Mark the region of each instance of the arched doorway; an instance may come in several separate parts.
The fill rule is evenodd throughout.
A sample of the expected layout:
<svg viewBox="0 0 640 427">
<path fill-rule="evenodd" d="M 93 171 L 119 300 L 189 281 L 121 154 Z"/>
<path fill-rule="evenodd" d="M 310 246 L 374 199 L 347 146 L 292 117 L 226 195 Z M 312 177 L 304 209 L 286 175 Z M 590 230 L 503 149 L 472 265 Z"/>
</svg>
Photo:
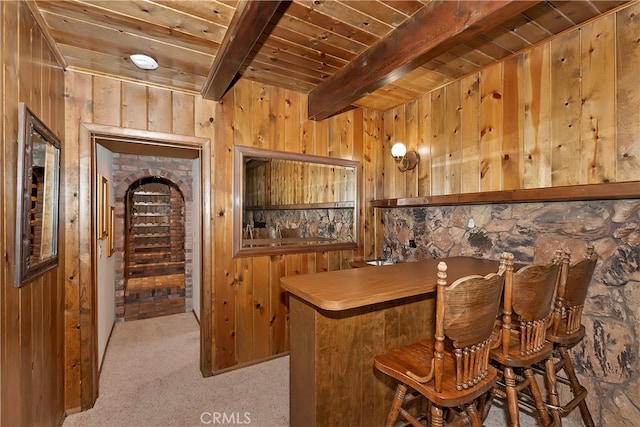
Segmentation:
<svg viewBox="0 0 640 427">
<path fill-rule="evenodd" d="M 185 256 L 187 239 L 185 239 L 185 198 L 176 184 L 164 178 L 155 176 L 148 176 L 138 180 L 129 186 L 124 199 L 125 217 L 124 282 L 124 320 L 129 321 L 185 312 L 192 308 L 186 304 L 187 290 L 187 282 L 185 278 Z"/>
</svg>

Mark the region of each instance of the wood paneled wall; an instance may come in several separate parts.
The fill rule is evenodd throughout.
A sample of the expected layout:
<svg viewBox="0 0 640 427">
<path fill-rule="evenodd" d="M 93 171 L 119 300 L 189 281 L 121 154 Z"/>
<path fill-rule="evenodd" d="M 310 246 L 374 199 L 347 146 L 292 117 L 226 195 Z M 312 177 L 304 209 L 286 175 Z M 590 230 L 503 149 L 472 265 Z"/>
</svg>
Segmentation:
<svg viewBox="0 0 640 427">
<path fill-rule="evenodd" d="M 362 110 L 354 110 L 319 123 L 306 120 L 306 97 L 298 93 L 240 80 L 220 103 L 204 100 L 199 96 L 73 72 L 66 72 L 66 122 L 70 156 L 64 161 L 68 172 L 67 186 L 68 254 L 66 266 L 67 288 L 66 308 L 67 328 L 67 408 L 82 408 L 82 369 L 92 369 L 90 325 L 83 325 L 81 314 L 88 306 L 91 295 L 78 295 L 79 283 L 90 279 L 90 245 L 88 228 L 90 220 L 87 181 L 89 177 L 91 153 L 84 151 L 78 144 L 78 126 L 80 122 L 209 138 L 212 142 L 210 175 L 211 195 L 212 258 L 206 261 L 212 266 L 213 291 L 208 303 L 211 307 L 211 345 L 205 348 L 203 372 L 208 373 L 269 357 L 287 351 L 288 343 L 286 296 L 280 291 L 279 279 L 282 275 L 348 268 L 348 262 L 355 256 L 375 256 L 375 242 L 381 240 L 382 230 L 372 208 L 363 208 L 361 227 L 362 245 L 359 251 L 339 251 L 237 259 L 232 258 L 232 218 L 233 146 L 238 144 L 362 161 L 364 172 L 374 176 L 379 171 L 382 145 L 378 141 L 382 119 L 380 114 L 368 113 L 366 120 Z M 363 181 L 364 193 L 361 205 L 382 194 L 381 177 Z"/>
<path fill-rule="evenodd" d="M 300 274 L 349 268 L 349 261 L 355 256 L 373 256 L 376 241 L 381 240 L 381 228 L 375 226 L 374 210 L 363 208 L 361 227 L 363 239 L 361 249 L 357 251 L 338 251 L 232 259 L 229 252 L 232 236 L 231 205 L 233 145 L 243 145 L 362 161 L 365 174 L 381 170 L 380 159 L 382 145 L 377 140 L 380 133 L 381 115 L 377 120 L 365 118 L 363 110 L 353 110 L 320 122 L 307 121 L 307 100 L 305 94 L 240 80 L 216 108 L 216 137 L 214 147 L 215 166 L 214 205 L 215 268 L 213 280 L 215 284 L 214 321 L 218 332 L 216 336 L 215 367 L 220 368 L 251 362 L 288 350 L 288 318 L 286 299 L 279 286 L 279 278 L 284 275 Z M 365 181 L 361 205 L 381 194 L 381 181 Z"/>
<path fill-rule="evenodd" d="M 3 220 L 0 224 L 0 251 L 1 293 L 0 316 L 0 425 L 45 425 L 58 426 L 64 417 L 63 386 L 63 334 L 64 316 L 62 267 L 53 269 L 18 288 L 14 288 L 16 211 L 16 197 L 18 110 L 19 102 L 24 102 L 62 140 L 62 157 L 68 154 L 65 142 L 63 107 L 64 75 L 24 1 L 0 1 L 0 18 L 2 70 L 1 89 L 2 97 L 0 133 L 0 182 L 0 210 Z M 59 265 L 64 264 L 64 230 L 60 228 L 59 239 L 60 244 Z"/>
<path fill-rule="evenodd" d="M 211 186 L 211 256 L 213 292 L 204 302 L 212 307 L 210 353 L 203 354 L 205 373 L 259 360 L 288 350 L 286 298 L 279 289 L 280 276 L 344 268 L 355 255 L 370 258 L 381 255 L 382 227 L 380 216 L 367 202 L 374 199 L 631 180 L 640 179 L 640 86 L 636 85 L 640 54 L 636 38 L 640 30 L 640 5 L 634 5 L 437 90 L 386 113 L 356 109 L 320 122 L 307 121 L 307 97 L 299 93 L 242 80 L 217 104 L 199 96 L 68 71 L 64 83 L 66 119 L 62 120 L 63 79 L 23 2 L 2 2 L 3 116 L 1 160 L 4 221 L 1 230 L 3 257 L 1 360 L 2 423 L 31 424 L 57 422 L 61 416 L 62 359 L 60 314 L 64 282 L 65 372 L 65 407 L 81 408 L 83 367 L 91 367 L 92 330 L 81 315 L 91 296 L 79 293 L 81 281 L 91 277 L 90 188 L 91 153 L 79 146 L 79 126 L 81 122 L 207 138 L 212 141 L 210 174 L 206 183 Z M 362 243 L 360 250 L 233 259 L 231 255 L 233 150 L 235 144 L 358 160 L 363 166 L 361 229 Z M 65 267 L 54 270 L 21 290 L 12 289 L 14 229 L 17 102 L 24 99 L 63 140 L 63 217 L 61 258 Z M 418 169 L 402 174 L 389 154 L 391 144 L 400 139 L 422 154 Z"/>
<path fill-rule="evenodd" d="M 384 198 L 405 197 L 627 181 L 640 180 L 640 86 L 637 82 L 640 68 L 640 45 L 636 42 L 640 29 L 640 4 L 636 3 L 615 13 L 602 17 L 521 54 L 485 68 L 479 72 L 447 85 L 416 100 L 384 113 L 384 152 L 389 153 L 392 144 L 400 140 L 419 152 L 421 159 L 416 170 L 402 173 L 395 169 L 389 156 L 385 156 Z"/>
</svg>

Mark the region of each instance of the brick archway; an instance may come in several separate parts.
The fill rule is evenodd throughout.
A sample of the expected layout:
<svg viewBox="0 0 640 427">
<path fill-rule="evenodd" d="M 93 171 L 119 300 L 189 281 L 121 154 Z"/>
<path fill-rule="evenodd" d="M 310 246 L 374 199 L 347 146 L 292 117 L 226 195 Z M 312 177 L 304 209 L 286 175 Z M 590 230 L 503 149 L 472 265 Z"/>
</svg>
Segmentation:
<svg viewBox="0 0 640 427">
<path fill-rule="evenodd" d="M 114 258 L 115 264 L 115 287 L 116 319 L 120 321 L 124 320 L 125 292 L 125 214 L 125 199 L 127 191 L 132 184 L 144 178 L 156 177 L 169 181 L 177 187 L 184 197 L 185 211 L 185 228 L 185 307 L 186 311 L 192 311 L 193 297 L 192 291 L 193 281 L 192 275 L 193 267 L 193 234 L 191 220 L 193 205 L 193 194 L 192 185 L 170 170 L 157 166 L 150 166 L 153 158 L 146 156 L 138 156 L 139 162 L 145 166 L 124 176 L 119 176 L 115 183 L 115 204 L 114 208 L 116 237 Z M 183 159 L 173 159 L 178 163 Z"/>
</svg>

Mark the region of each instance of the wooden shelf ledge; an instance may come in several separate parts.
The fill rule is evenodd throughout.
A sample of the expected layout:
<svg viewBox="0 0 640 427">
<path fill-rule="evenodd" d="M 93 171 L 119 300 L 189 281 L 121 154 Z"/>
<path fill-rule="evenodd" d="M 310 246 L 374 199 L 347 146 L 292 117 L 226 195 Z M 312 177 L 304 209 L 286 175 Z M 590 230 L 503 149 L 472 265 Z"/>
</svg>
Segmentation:
<svg viewBox="0 0 640 427">
<path fill-rule="evenodd" d="M 244 210 L 300 210 L 323 209 L 330 209 L 353 208 L 356 204 L 352 201 L 344 201 L 340 202 L 329 202 L 319 203 L 297 204 L 268 205 L 252 206 L 245 206 Z"/>
<path fill-rule="evenodd" d="M 457 194 L 406 198 L 372 200 L 371 205 L 376 208 L 426 207 L 433 206 L 480 204 L 516 203 L 566 201 L 630 199 L 640 198 L 640 181 L 630 181 L 626 182 L 581 185 L 528 189 L 521 189 L 497 191 Z"/>
</svg>

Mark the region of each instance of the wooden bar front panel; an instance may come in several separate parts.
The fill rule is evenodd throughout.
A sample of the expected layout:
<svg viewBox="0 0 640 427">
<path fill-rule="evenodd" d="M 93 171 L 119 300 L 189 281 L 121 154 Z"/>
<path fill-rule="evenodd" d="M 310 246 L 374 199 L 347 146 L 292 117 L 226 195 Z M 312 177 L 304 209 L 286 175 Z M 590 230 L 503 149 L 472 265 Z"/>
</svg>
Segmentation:
<svg viewBox="0 0 640 427">
<path fill-rule="evenodd" d="M 376 371 L 373 366 L 373 357 L 391 349 L 422 339 L 433 337 L 435 301 L 434 292 L 413 297 L 337 312 L 318 309 L 295 296 L 290 295 L 290 337 L 291 341 L 290 392 L 290 423 L 291 427 L 304 426 L 327 426 L 382 425 L 393 396 L 394 388 L 386 376 Z"/>
</svg>

